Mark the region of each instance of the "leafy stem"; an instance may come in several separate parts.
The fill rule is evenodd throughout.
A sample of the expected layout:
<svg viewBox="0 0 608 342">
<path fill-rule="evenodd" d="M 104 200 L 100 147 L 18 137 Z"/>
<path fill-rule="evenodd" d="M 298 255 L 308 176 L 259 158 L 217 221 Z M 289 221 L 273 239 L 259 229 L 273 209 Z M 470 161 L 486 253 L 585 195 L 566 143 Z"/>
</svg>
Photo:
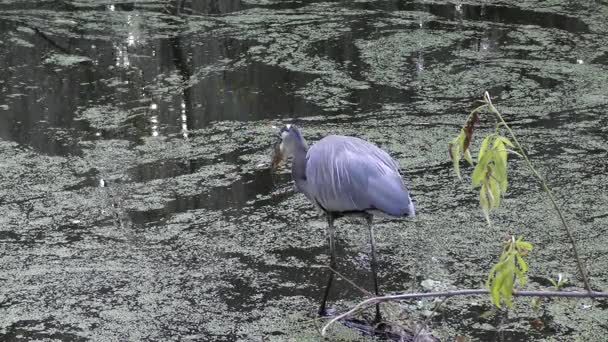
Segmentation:
<svg viewBox="0 0 608 342">
<path fill-rule="evenodd" d="M 524 258 L 533 247 L 529 242 L 523 241 L 521 237 L 516 240 L 513 235 L 505 244 L 498 263 L 491 268 L 488 278 L 486 282 L 486 286 L 490 291 L 491 299 L 493 304 L 501 308 L 501 297 L 509 308 L 512 304 L 511 300 L 513 293 L 514 281 L 519 280 L 522 286 L 525 285 L 525 274 L 528 269 L 527 263 L 525 262 Z"/>
<path fill-rule="evenodd" d="M 573 236 L 571 229 L 567 223 L 561 210 L 557 203 L 554 195 L 544 179 L 534 167 L 512 130 L 500 113 L 492 103 L 489 93 L 486 91 L 484 94 L 484 105 L 496 116 L 500 123 L 508 133 L 519 153 L 524 160 L 528 168 L 541 185 L 542 189 L 547 195 L 553 207 L 561 221 L 563 227 L 566 232 L 572 246 L 572 250 L 577 264 L 578 269 L 584 284 L 586 290 L 590 292 L 592 291 L 587 275 L 585 271 L 577 249 L 576 242 Z"/>
</svg>

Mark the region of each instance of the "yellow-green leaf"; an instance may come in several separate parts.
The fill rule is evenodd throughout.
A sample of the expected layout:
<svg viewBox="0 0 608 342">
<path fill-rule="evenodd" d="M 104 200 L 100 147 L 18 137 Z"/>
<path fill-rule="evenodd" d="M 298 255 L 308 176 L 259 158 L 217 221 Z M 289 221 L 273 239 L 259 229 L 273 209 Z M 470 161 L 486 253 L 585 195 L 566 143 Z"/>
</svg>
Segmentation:
<svg viewBox="0 0 608 342">
<path fill-rule="evenodd" d="M 498 140 L 502 141 L 503 143 L 512 147 L 514 147 L 514 144 L 507 138 L 503 136 L 498 136 L 497 139 Z"/>
<path fill-rule="evenodd" d="M 509 275 L 506 276 L 504 281 L 501 287 L 500 292 L 505 302 L 505 303 L 508 307 L 512 307 L 512 302 L 511 302 L 513 287 L 513 283 L 514 277 L 513 273 L 509 272 Z"/>
<path fill-rule="evenodd" d="M 508 307 L 512 307 L 512 302 L 514 283 L 518 280 L 523 287 L 526 283 L 525 275 L 528 269 L 526 262 L 524 258 L 529 247 L 531 250 L 532 246 L 529 242 L 523 241 L 522 236 L 517 239 L 513 237 L 505 242 L 503 250 L 499 258 L 499 262 L 494 265 L 491 269 L 485 286 L 490 290 L 490 297 L 493 304 L 500 308 L 503 300 Z M 487 182 L 482 185 L 482 188 L 486 188 L 490 182 Z M 497 187 L 496 181 L 493 181 L 494 186 Z"/>
<path fill-rule="evenodd" d="M 464 159 L 470 164 L 468 165 L 474 166 L 472 158 L 470 151 L 470 149 L 466 149 L 468 150 L 465 150 L 463 156 L 464 154 Z"/>
<path fill-rule="evenodd" d="M 519 267 L 523 272 L 527 272 L 528 268 L 528 267 L 525 261 L 521 256 L 520 254 L 517 254 L 517 260 Z"/>
<path fill-rule="evenodd" d="M 490 204 L 487 194 L 488 196 L 488 192 L 485 184 L 482 184 L 480 191 L 480 207 L 485 211 L 489 210 L 490 206 Z"/>
<path fill-rule="evenodd" d="M 541 300 L 540 297 L 533 297 L 531 301 L 531 305 L 533 310 L 537 310 L 540 309 Z"/>
<path fill-rule="evenodd" d="M 460 172 L 459 166 L 461 149 L 462 143 L 464 139 L 464 132 L 462 129 L 460 133 L 458 136 L 454 138 L 450 144 L 451 148 L 451 153 L 453 161 L 453 165 L 455 172 L 460 180 L 461 179 L 462 179 Z"/>
<path fill-rule="evenodd" d="M 482 142 L 480 146 L 480 149 L 478 155 L 478 163 L 480 162 L 483 156 L 486 152 L 488 146 L 491 140 L 494 136 L 495 135 L 488 135 Z"/>
<path fill-rule="evenodd" d="M 524 248 L 529 251 L 533 249 L 533 245 L 532 244 L 528 242 L 522 241 L 517 243 L 518 248 Z"/>
<path fill-rule="evenodd" d="M 478 187 L 486 177 L 488 163 L 492 160 L 492 151 L 488 151 L 482 158 L 480 162 L 476 166 L 472 174 L 471 179 L 473 187 Z"/>
<path fill-rule="evenodd" d="M 500 140 L 497 139 L 494 144 L 492 150 L 494 152 L 494 156 L 493 160 L 495 168 L 493 176 L 499 181 L 502 192 L 506 191 L 507 183 L 507 152 L 504 143 Z"/>
<path fill-rule="evenodd" d="M 486 287 L 489 289 L 494 278 L 496 274 L 497 270 L 501 264 L 500 262 L 499 262 L 492 267 L 489 272 L 488 278 L 486 282 Z"/>
<path fill-rule="evenodd" d="M 507 280 L 508 274 L 502 270 L 498 272 L 497 271 L 497 276 L 495 277 L 490 289 L 492 301 L 496 306 L 500 308 L 501 307 L 500 302 L 500 298 L 501 290 L 504 285 L 505 281 Z"/>
<path fill-rule="evenodd" d="M 498 289 L 494 290 L 496 291 L 491 291 L 491 302 L 499 308 L 501 308 L 500 299 L 500 293 Z"/>
<path fill-rule="evenodd" d="M 459 166 L 460 156 L 460 144 L 454 144 L 453 147 L 453 165 L 455 172 L 460 180 L 461 179 L 462 179 L 460 172 Z"/>
<path fill-rule="evenodd" d="M 495 208 L 499 207 L 501 198 L 501 191 L 500 187 L 498 183 L 494 178 L 490 178 L 488 181 L 489 196 L 490 194 L 492 200 L 490 204 L 490 208 Z"/>
</svg>

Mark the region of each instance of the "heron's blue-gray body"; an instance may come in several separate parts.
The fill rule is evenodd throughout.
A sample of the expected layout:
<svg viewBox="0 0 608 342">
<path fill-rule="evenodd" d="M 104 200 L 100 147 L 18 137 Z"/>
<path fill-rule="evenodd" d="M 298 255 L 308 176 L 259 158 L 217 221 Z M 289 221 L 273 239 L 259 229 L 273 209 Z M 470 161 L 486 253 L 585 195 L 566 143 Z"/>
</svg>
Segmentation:
<svg viewBox="0 0 608 342">
<path fill-rule="evenodd" d="M 284 151 L 288 157 L 292 157 L 292 176 L 298 189 L 319 209 L 327 214 L 330 257 L 330 268 L 335 270 L 334 220 L 341 216 L 352 214 L 363 214 L 369 227 L 372 260 L 371 265 L 374 282 L 375 294 L 379 295 L 375 246 L 372 222 L 373 215 L 379 214 L 396 217 L 415 216 L 415 209 L 408 191 L 401 177 L 397 163 L 383 150 L 368 142 L 359 138 L 335 135 L 325 137 L 309 148 L 297 127 L 288 125 L 280 131 L 281 139 L 278 156 Z M 322 316 L 326 314 L 326 304 L 333 280 L 333 273 L 331 271 L 319 311 Z M 375 323 L 379 323 L 381 319 L 379 303 L 376 303 Z"/>
<path fill-rule="evenodd" d="M 307 198 L 325 212 L 338 213 L 367 212 L 373 214 L 382 214 L 395 217 L 414 216 L 415 212 L 411 199 L 401 177 L 397 163 L 383 150 L 368 142 L 359 138 L 335 135 L 324 137 L 315 144 L 304 154 L 305 149 L 295 154 L 292 172 L 298 190 L 305 194 Z"/>
</svg>

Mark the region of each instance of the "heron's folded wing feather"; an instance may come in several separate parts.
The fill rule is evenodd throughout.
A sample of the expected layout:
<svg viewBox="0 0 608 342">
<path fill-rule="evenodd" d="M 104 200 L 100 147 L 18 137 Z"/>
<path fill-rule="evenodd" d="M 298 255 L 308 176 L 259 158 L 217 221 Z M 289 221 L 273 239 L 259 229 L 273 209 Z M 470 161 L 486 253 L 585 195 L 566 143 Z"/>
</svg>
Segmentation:
<svg viewBox="0 0 608 342">
<path fill-rule="evenodd" d="M 307 171 L 307 179 L 310 185 L 311 195 L 320 206 L 329 211 L 360 211 L 372 209 L 377 209 L 391 215 L 397 216 L 402 215 L 403 206 L 407 207 L 408 199 L 408 194 L 399 175 L 396 163 L 384 151 L 369 143 L 359 139 L 347 137 L 337 137 L 324 139 L 312 147 L 308 154 Z"/>
</svg>

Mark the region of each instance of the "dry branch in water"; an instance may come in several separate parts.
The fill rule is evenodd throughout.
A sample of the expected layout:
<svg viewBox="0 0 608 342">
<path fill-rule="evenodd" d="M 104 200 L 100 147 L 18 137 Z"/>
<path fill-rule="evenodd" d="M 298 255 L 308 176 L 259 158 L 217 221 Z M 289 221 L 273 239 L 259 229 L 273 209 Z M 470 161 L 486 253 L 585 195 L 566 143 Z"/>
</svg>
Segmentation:
<svg viewBox="0 0 608 342">
<path fill-rule="evenodd" d="M 465 289 L 461 290 L 456 290 L 436 292 L 416 293 L 411 293 L 394 295 L 390 295 L 370 298 L 358 304 L 350 310 L 331 319 L 322 329 L 321 333 L 324 337 L 328 328 L 334 323 L 344 318 L 353 314 L 366 307 L 382 302 L 431 297 L 431 298 L 460 296 L 475 295 L 485 295 L 489 294 L 489 290 L 485 289 Z M 583 292 L 577 291 L 513 291 L 513 296 L 526 297 L 559 297 L 582 298 L 608 298 L 608 292 L 587 291 Z"/>
</svg>

